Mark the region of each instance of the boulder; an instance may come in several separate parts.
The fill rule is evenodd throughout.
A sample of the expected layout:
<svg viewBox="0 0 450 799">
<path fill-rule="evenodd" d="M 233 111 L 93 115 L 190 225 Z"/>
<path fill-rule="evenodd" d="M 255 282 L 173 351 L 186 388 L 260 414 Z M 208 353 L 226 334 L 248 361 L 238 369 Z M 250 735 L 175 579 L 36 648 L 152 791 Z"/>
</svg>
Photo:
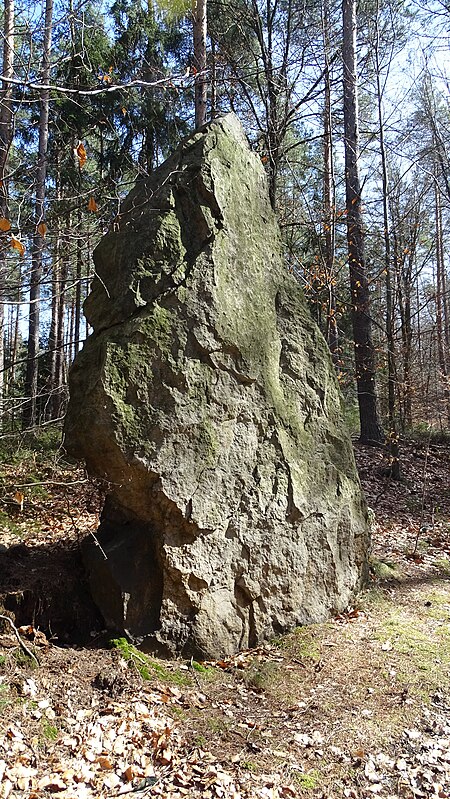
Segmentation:
<svg viewBox="0 0 450 799">
<path fill-rule="evenodd" d="M 149 177 L 139 180 L 122 205 L 119 215 L 94 252 L 96 274 L 84 309 L 93 331 L 71 369 L 65 444 L 68 452 L 85 461 L 91 474 L 106 480 L 107 496 L 99 529 L 84 542 L 84 556 L 93 596 L 109 628 L 125 634 L 149 650 L 211 658 L 222 657 L 308 622 L 317 622 L 346 607 L 365 578 L 368 537 L 366 509 L 354 463 L 351 441 L 343 419 L 340 393 L 324 339 L 309 314 L 298 283 L 283 264 L 280 234 L 269 200 L 265 173 L 258 157 L 252 153 L 236 116 L 227 114 L 183 141 L 173 155 Z"/>
</svg>

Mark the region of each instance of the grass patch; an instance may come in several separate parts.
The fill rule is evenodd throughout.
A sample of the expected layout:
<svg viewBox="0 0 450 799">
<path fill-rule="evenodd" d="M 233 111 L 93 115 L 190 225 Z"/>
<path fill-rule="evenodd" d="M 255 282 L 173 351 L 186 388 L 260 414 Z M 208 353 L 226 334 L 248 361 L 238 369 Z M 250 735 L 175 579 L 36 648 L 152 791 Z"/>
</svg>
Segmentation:
<svg viewBox="0 0 450 799">
<path fill-rule="evenodd" d="M 450 443 L 450 434 L 447 430 L 433 429 L 430 430 L 429 425 L 425 424 L 419 424 L 408 436 L 414 441 L 425 444 L 446 444 Z"/>
<path fill-rule="evenodd" d="M 443 625 L 432 632 L 429 625 L 423 624 L 419 614 L 411 618 L 398 612 L 394 612 L 386 619 L 381 621 L 380 626 L 374 636 L 384 642 L 389 641 L 392 648 L 387 653 L 397 673 L 398 678 L 423 698 L 439 688 L 450 687 L 450 640 L 448 634 L 448 625 Z"/>
<path fill-rule="evenodd" d="M 14 704 L 13 700 L 10 696 L 8 686 L 0 684 L 0 714 L 10 705 Z"/>
<path fill-rule="evenodd" d="M 29 432 L 22 432 L 3 439 L 0 443 L 0 462 L 12 464 L 20 464 L 24 462 L 36 463 L 36 456 L 47 456 L 56 456 L 61 449 L 61 426 L 55 425 Z"/>
<path fill-rule="evenodd" d="M 321 780 L 319 772 L 315 769 L 308 772 L 297 772 L 294 779 L 299 788 L 306 790 L 312 790 L 316 789 L 319 785 Z"/>
<path fill-rule="evenodd" d="M 131 644 L 124 637 L 115 639 L 111 639 L 110 644 L 111 648 L 118 650 L 126 662 L 136 668 L 143 679 L 150 681 L 157 678 L 167 683 L 171 683 L 181 686 L 189 685 L 191 682 L 189 677 L 179 669 L 169 670 L 160 663 L 152 659 L 143 653 L 139 651 Z"/>
<path fill-rule="evenodd" d="M 247 771 L 251 773 L 257 773 L 259 769 L 258 770 L 258 765 L 253 761 L 252 761 L 246 760 L 248 761 L 244 761 L 240 764 L 242 769 Z"/>
<path fill-rule="evenodd" d="M 18 666 L 25 666 L 30 667 L 33 669 L 39 668 L 35 660 L 19 647 L 15 648 L 12 654 Z M 33 645 L 27 644 L 31 651 L 35 650 L 34 649 Z"/>
<path fill-rule="evenodd" d="M 279 670 L 277 664 L 270 661 L 259 660 L 258 658 L 254 658 L 250 663 L 243 673 L 243 679 L 246 687 L 260 692 L 268 690 L 271 685 L 280 681 Z"/>
<path fill-rule="evenodd" d="M 59 735 L 59 732 L 57 727 L 51 724 L 45 719 L 42 724 L 42 733 L 47 742 L 52 742 L 56 741 Z"/>
<path fill-rule="evenodd" d="M 450 592 L 435 590 L 425 594 L 423 605 L 425 618 L 435 619 L 442 622 L 448 620 L 450 615 Z"/>
<path fill-rule="evenodd" d="M 23 536 L 23 532 L 19 525 L 4 511 L 0 510 L 0 529 L 7 530 L 11 534 L 22 540 Z"/>
<path fill-rule="evenodd" d="M 361 610 L 374 609 L 386 601 L 385 595 L 381 589 L 376 585 L 363 591 L 356 599 L 356 607 Z"/>
<path fill-rule="evenodd" d="M 434 560 L 433 565 L 445 576 L 450 578 L 450 560 L 444 557 Z"/>
<path fill-rule="evenodd" d="M 192 661 L 191 664 L 192 667 L 197 674 L 208 679 L 214 679 L 216 676 L 216 671 L 213 667 L 208 667 L 196 661 Z"/>
<path fill-rule="evenodd" d="M 325 622 L 324 624 L 313 624 L 306 627 L 299 627 L 295 629 L 291 635 L 286 636 L 286 646 L 290 656 L 306 661 L 315 662 L 319 661 L 321 657 L 320 640 L 318 640 L 319 634 L 322 638 L 325 632 L 330 626 Z"/>
</svg>

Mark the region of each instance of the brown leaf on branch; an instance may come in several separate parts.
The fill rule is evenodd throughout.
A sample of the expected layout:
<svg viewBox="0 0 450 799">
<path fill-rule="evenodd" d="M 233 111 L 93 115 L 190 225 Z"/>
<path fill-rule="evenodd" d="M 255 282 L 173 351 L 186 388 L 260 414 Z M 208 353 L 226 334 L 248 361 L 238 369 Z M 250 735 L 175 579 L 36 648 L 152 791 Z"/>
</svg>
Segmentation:
<svg viewBox="0 0 450 799">
<path fill-rule="evenodd" d="M 23 511 L 24 499 L 24 495 L 21 491 L 16 491 L 14 495 L 14 501 L 19 505 L 20 509 L 20 511 Z"/>
<path fill-rule="evenodd" d="M 78 158 L 80 168 L 83 168 L 87 161 L 87 155 L 86 150 L 83 143 L 80 141 L 77 146 L 75 150 L 76 155 Z"/>
<path fill-rule="evenodd" d="M 5 232 L 9 231 L 11 229 L 11 225 L 9 220 L 1 216 L 0 221 L 0 231 Z"/>
<path fill-rule="evenodd" d="M 11 248 L 12 248 L 18 251 L 20 256 L 23 257 L 25 253 L 25 248 L 22 242 L 13 236 L 11 239 L 10 244 Z"/>
</svg>

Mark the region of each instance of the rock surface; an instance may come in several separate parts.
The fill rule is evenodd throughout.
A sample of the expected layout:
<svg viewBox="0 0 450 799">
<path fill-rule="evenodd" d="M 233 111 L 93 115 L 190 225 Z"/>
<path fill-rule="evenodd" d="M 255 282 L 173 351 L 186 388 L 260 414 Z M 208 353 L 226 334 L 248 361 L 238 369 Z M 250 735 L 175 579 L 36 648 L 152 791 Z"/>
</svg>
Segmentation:
<svg viewBox="0 0 450 799">
<path fill-rule="evenodd" d="M 269 202 L 264 169 L 250 150 L 237 118 L 229 114 L 188 138 L 154 174 L 138 183 L 124 202 L 113 229 L 102 239 L 94 254 L 96 276 L 84 310 L 94 330 L 72 367 L 65 439 L 68 452 L 85 459 L 90 473 L 108 480 L 108 494 L 99 530 L 85 541 L 84 554 L 93 594 L 109 628 L 126 633 L 148 648 L 219 658 L 298 625 L 318 621 L 347 606 L 364 578 L 368 540 L 366 510 L 356 472 L 350 439 L 342 417 L 339 391 L 324 340 L 307 311 L 299 286 L 283 267 L 279 231 Z"/>
</svg>

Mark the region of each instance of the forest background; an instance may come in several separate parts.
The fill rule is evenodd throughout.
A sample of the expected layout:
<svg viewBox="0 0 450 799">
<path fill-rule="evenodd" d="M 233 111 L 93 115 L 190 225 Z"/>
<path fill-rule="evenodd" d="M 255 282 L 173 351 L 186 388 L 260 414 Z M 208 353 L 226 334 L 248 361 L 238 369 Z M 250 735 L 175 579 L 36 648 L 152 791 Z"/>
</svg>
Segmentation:
<svg viewBox="0 0 450 799">
<path fill-rule="evenodd" d="M 3 58 L 0 100 L 0 430 L 5 435 L 61 419 L 66 406 L 68 369 L 89 331 L 81 310 L 93 275 L 92 252 L 100 237 L 113 225 L 122 200 L 139 175 L 149 174 L 164 160 L 181 138 L 204 120 L 233 109 L 241 119 L 252 146 L 267 170 L 271 200 L 280 222 L 288 267 L 303 286 L 309 305 L 328 342 L 346 402 L 348 420 L 355 431 L 360 423 L 363 440 L 391 437 L 419 427 L 443 431 L 450 426 L 450 325 L 447 227 L 450 209 L 449 3 L 442 0 L 338 0 L 232 0 L 209 0 L 206 36 L 206 0 L 185 7 L 182 0 L 115 0 L 47 0 L 41 3 L 6 1 L 1 18 Z M 372 391 L 377 401 L 375 423 L 364 436 L 364 416 L 375 411 L 360 401 Z"/>
</svg>

